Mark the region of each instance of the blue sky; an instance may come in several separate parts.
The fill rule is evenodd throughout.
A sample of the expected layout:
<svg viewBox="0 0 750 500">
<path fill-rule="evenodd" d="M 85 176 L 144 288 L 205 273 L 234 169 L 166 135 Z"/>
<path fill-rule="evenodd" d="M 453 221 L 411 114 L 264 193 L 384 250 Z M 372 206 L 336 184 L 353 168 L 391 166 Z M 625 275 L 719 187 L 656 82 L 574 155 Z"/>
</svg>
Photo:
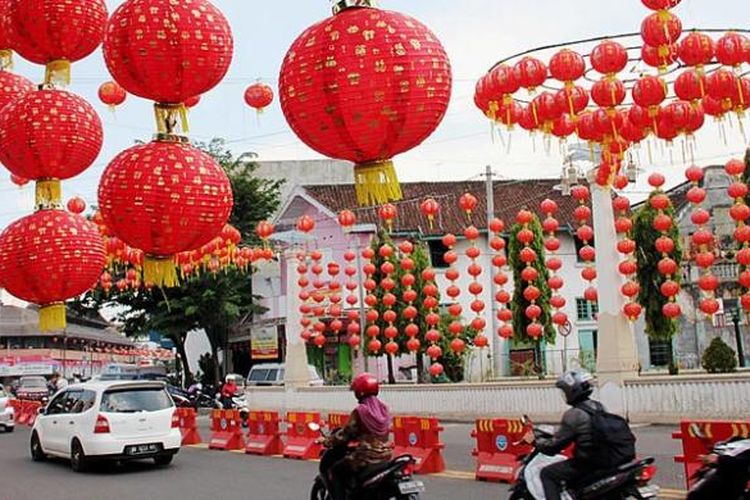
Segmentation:
<svg viewBox="0 0 750 500">
<path fill-rule="evenodd" d="M 454 93 L 447 117 L 436 133 L 418 149 L 397 158 L 397 166 L 401 180 L 440 179 L 468 179 L 483 171 L 485 165 L 491 164 L 497 174 L 507 177 L 548 177 L 557 175 L 562 161 L 555 144 L 547 153 L 538 138 L 534 143 L 522 132 L 514 132 L 509 153 L 499 140 L 491 141 L 489 126 L 472 103 L 474 83 L 496 60 L 531 47 L 594 36 L 637 31 L 647 11 L 638 0 L 381 0 L 379 6 L 412 14 L 432 28 L 445 45 L 454 68 Z M 242 96 L 245 86 L 259 78 L 276 87 L 279 67 L 290 44 L 308 25 L 330 15 L 328 0 L 214 0 L 231 22 L 235 38 L 235 58 L 225 81 L 207 95 L 191 115 L 192 136 L 199 141 L 216 136 L 226 138 L 236 152 L 255 151 L 264 159 L 291 159 L 318 158 L 317 154 L 299 142 L 286 124 L 277 101 L 257 120 L 254 111 L 246 108 Z M 150 103 L 132 96 L 113 116 L 95 95 L 99 84 L 110 79 L 99 51 L 73 67 L 73 90 L 96 104 L 105 125 L 105 148 L 94 166 L 77 178 L 64 183 L 65 196 L 82 195 L 89 203 L 95 202 L 98 180 L 109 159 L 138 139 L 149 139 L 154 129 Z M 684 0 L 675 11 L 686 27 L 725 27 L 750 28 L 750 11 L 745 0 Z M 727 133 L 727 145 L 723 144 L 715 127 L 710 126 L 698 135 L 697 163 L 714 163 L 742 150 L 744 142 L 736 127 Z M 0 227 L 30 212 L 32 189 L 17 190 L 3 173 L 0 177 Z M 651 159 L 676 182 L 683 168 L 670 164 L 670 155 L 655 148 Z M 44 70 L 16 58 L 16 70 L 38 83 Z M 670 154 L 675 164 L 683 161 L 679 146 Z M 106 0 L 111 12 L 121 0 Z M 648 163 L 647 155 L 641 153 L 641 162 Z"/>
</svg>

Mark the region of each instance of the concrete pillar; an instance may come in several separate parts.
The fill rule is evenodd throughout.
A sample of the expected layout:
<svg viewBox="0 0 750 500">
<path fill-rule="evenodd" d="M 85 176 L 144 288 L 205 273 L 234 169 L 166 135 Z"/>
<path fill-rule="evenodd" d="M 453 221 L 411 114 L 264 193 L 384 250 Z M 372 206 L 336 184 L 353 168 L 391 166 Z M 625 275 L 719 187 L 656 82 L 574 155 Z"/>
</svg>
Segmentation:
<svg viewBox="0 0 750 500">
<path fill-rule="evenodd" d="M 625 302 L 620 290 L 624 280 L 618 269 L 618 264 L 623 258 L 616 249 L 617 236 L 614 224 L 614 216 L 610 189 L 600 187 L 592 182 L 592 208 L 595 234 L 598 301 L 599 308 L 598 325 L 597 375 L 599 383 L 599 397 L 611 413 L 627 414 L 624 387 L 624 380 L 636 377 L 638 362 L 633 326 L 621 312 Z"/>
<path fill-rule="evenodd" d="M 298 263 L 296 258 L 297 250 L 288 250 L 281 255 L 280 266 L 285 266 L 287 272 L 281 274 L 286 276 L 286 337 L 285 382 L 287 390 L 308 386 L 310 381 L 310 376 L 308 368 L 307 351 L 306 346 L 301 337 L 302 328 L 300 324 L 301 316 L 300 308 L 301 302 L 298 296 L 298 287 L 297 283 L 298 275 L 296 269 Z"/>
</svg>

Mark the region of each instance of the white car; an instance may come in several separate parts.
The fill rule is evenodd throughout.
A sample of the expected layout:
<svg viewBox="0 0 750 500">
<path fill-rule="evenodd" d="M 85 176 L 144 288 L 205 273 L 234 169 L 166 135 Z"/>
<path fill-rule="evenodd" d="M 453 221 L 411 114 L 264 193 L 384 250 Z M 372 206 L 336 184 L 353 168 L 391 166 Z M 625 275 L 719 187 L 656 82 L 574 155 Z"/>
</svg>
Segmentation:
<svg viewBox="0 0 750 500">
<path fill-rule="evenodd" d="M 0 386 L 0 428 L 5 432 L 13 432 L 15 425 L 15 421 L 14 408 L 9 405 L 10 395 L 1 384 Z"/>
<path fill-rule="evenodd" d="M 168 465 L 181 447 L 181 433 L 174 403 L 161 382 L 130 381 L 101 381 L 72 385 L 57 393 L 37 417 L 31 433 L 30 446 L 33 461 L 43 461 L 48 455 L 70 459 L 73 470 L 77 472 L 85 470 L 92 461 L 152 459 L 159 466 Z"/>
<path fill-rule="evenodd" d="M 254 365 L 247 376 L 246 386 L 280 386 L 284 385 L 285 371 L 285 366 L 281 363 L 265 363 Z M 314 365 L 308 365 L 308 370 L 310 379 L 309 386 L 323 386 L 324 382 Z"/>
</svg>

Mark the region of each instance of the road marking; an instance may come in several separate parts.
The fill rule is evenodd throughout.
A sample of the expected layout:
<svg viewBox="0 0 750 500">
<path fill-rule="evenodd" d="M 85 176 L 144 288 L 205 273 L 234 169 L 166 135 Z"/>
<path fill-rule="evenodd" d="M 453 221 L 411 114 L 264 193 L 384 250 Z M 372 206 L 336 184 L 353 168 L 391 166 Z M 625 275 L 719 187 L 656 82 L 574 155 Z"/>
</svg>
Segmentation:
<svg viewBox="0 0 750 500">
<path fill-rule="evenodd" d="M 469 471 L 447 470 L 442 473 L 428 474 L 427 476 L 458 480 L 466 480 L 475 481 L 475 473 Z M 686 496 L 686 492 L 679 490 L 661 488 L 660 491 L 659 498 L 670 500 L 684 500 Z M 209 445 L 205 443 L 200 444 L 186 445 L 185 448 L 202 449 L 207 450 Z M 267 458 L 284 459 L 283 455 L 272 455 Z M 228 450 L 234 453 L 241 454 L 245 454 L 244 450 Z M 306 461 L 310 462 L 319 462 L 319 459 L 313 459 Z"/>
</svg>

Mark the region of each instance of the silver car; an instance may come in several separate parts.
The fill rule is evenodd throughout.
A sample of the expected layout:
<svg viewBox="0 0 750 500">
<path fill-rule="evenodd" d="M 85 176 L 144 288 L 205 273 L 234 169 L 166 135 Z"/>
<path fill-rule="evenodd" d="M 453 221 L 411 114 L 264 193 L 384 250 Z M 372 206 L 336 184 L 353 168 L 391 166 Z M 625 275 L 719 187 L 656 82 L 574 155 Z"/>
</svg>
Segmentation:
<svg viewBox="0 0 750 500">
<path fill-rule="evenodd" d="M 10 406 L 9 402 L 10 398 L 10 395 L 2 385 L 0 385 L 0 428 L 5 432 L 13 432 L 15 425 L 15 419 L 14 408 Z"/>
<path fill-rule="evenodd" d="M 246 382 L 246 386 L 280 386 L 284 385 L 285 369 L 284 364 L 278 363 L 263 363 L 252 367 L 248 375 Z M 310 378 L 309 386 L 320 386 L 324 385 L 324 381 L 318 373 L 314 365 L 308 365 L 308 369 Z"/>
</svg>

